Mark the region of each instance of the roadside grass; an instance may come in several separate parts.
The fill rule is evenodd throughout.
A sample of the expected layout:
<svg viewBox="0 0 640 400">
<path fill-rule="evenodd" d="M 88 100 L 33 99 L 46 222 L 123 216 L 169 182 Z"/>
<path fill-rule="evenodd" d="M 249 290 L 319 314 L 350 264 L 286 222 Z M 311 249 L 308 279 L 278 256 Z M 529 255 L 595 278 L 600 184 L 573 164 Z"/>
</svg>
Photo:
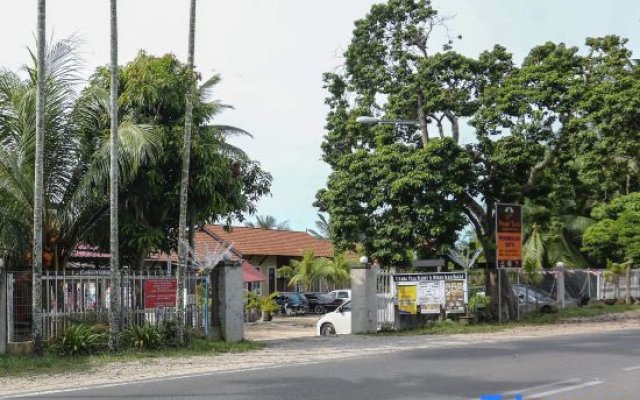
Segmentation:
<svg viewBox="0 0 640 400">
<path fill-rule="evenodd" d="M 165 348 L 157 350 L 126 350 L 116 353 L 104 352 L 87 356 L 62 356 L 52 353 L 48 353 L 41 357 L 27 356 L 11 356 L 0 353 L 0 376 L 18 376 L 31 375 L 54 374 L 84 370 L 85 371 L 104 364 L 116 362 L 142 361 L 162 357 L 176 358 L 203 355 L 209 355 L 246 352 L 263 348 L 263 344 L 246 341 L 235 343 L 230 343 L 219 341 L 209 341 L 202 339 L 195 339 L 185 348 Z"/>
<path fill-rule="evenodd" d="M 593 304 L 588 306 L 568 308 L 554 313 L 542 313 L 536 312 L 523 317 L 521 321 L 508 323 L 491 322 L 473 323 L 466 324 L 450 320 L 438 321 L 423 327 L 398 332 L 394 331 L 388 332 L 381 332 L 380 335 L 443 335 L 458 334 L 491 333 L 524 326 L 532 326 L 559 323 L 576 318 L 586 318 L 604 315 L 621 313 L 629 311 L 640 311 L 640 305 L 626 305 L 622 304 L 618 305 Z"/>
</svg>

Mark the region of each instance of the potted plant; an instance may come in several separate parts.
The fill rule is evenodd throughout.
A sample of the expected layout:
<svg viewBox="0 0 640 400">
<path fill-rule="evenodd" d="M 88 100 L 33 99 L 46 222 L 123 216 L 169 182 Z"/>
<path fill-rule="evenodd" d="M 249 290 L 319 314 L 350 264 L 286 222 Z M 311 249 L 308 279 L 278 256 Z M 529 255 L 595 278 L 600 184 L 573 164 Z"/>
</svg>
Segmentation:
<svg viewBox="0 0 640 400">
<path fill-rule="evenodd" d="M 260 308 L 262 312 L 262 321 L 271 321 L 272 319 L 273 313 L 277 312 L 279 307 L 275 299 L 275 297 L 279 295 L 278 291 L 264 297 L 260 301 Z"/>
<path fill-rule="evenodd" d="M 245 291 L 245 322 L 256 322 L 259 318 L 258 312 L 261 310 L 261 299 L 255 292 Z"/>
</svg>

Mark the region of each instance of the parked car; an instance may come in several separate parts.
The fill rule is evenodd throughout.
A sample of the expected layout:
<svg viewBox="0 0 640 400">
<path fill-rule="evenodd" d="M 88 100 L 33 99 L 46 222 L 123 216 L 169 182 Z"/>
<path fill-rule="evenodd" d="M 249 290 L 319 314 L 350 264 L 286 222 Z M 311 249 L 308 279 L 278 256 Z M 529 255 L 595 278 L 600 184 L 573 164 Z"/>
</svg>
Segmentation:
<svg viewBox="0 0 640 400">
<path fill-rule="evenodd" d="M 328 293 L 328 297 L 329 295 L 335 299 L 339 299 L 344 302 L 351 300 L 351 290 L 349 289 L 338 289 L 340 290 L 335 290 Z"/>
<path fill-rule="evenodd" d="M 325 314 L 316 324 L 316 334 L 322 336 L 329 336 L 336 335 L 351 334 L 351 301 L 347 301 L 336 309 L 335 311 Z"/>
<path fill-rule="evenodd" d="M 548 293 L 543 290 L 537 288 L 530 285 L 517 284 L 513 284 L 512 289 L 514 294 L 518 299 L 520 309 L 525 312 L 538 311 L 548 313 L 557 311 L 559 307 L 559 302 Z"/>
<path fill-rule="evenodd" d="M 309 310 L 317 314 L 323 314 L 328 311 L 333 311 L 344 302 L 340 299 L 337 299 L 334 297 L 326 294 L 314 292 L 304 292 L 305 296 L 308 300 L 309 304 Z"/>
<path fill-rule="evenodd" d="M 309 308 L 309 304 L 308 300 L 305 295 L 301 292 L 279 292 L 279 295 L 274 299 L 280 308 L 280 314 L 289 315 L 303 315 L 307 313 Z"/>
</svg>

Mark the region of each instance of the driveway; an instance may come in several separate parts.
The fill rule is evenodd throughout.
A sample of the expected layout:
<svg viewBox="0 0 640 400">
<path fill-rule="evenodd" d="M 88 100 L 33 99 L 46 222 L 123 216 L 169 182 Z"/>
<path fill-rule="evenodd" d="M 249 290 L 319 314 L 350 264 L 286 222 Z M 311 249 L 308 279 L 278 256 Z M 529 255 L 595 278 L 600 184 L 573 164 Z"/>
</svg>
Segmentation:
<svg viewBox="0 0 640 400">
<path fill-rule="evenodd" d="M 266 341 L 303 338 L 315 336 L 315 324 L 323 315 L 312 314 L 302 316 L 274 317 L 272 321 L 266 322 L 261 321 L 250 323 L 245 323 L 245 335 L 246 339 L 254 341 Z"/>
</svg>

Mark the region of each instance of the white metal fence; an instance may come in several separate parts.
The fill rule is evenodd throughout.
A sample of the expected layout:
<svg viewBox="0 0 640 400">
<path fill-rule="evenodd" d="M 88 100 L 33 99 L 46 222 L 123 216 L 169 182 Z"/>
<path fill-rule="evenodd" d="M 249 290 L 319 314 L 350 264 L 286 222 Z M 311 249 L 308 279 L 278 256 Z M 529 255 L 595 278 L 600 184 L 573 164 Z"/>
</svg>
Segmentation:
<svg viewBox="0 0 640 400">
<path fill-rule="evenodd" d="M 43 313 L 43 336 L 45 340 L 58 336 L 73 323 L 108 324 L 108 317 L 111 279 L 108 271 L 84 271 L 69 273 L 55 273 L 45 272 L 42 277 Z M 121 275 L 121 297 L 123 326 L 148 323 L 159 326 L 166 321 L 175 318 L 176 307 L 163 307 L 145 308 L 145 281 L 152 279 L 158 281 L 175 281 L 175 277 L 149 272 L 128 272 Z M 7 322 L 8 338 L 10 342 L 29 341 L 32 337 L 32 291 L 31 274 L 27 272 L 7 273 Z M 187 326 L 195 328 L 204 328 L 204 303 L 205 277 L 188 273 L 185 279 L 186 305 L 186 313 L 185 318 Z"/>
</svg>

